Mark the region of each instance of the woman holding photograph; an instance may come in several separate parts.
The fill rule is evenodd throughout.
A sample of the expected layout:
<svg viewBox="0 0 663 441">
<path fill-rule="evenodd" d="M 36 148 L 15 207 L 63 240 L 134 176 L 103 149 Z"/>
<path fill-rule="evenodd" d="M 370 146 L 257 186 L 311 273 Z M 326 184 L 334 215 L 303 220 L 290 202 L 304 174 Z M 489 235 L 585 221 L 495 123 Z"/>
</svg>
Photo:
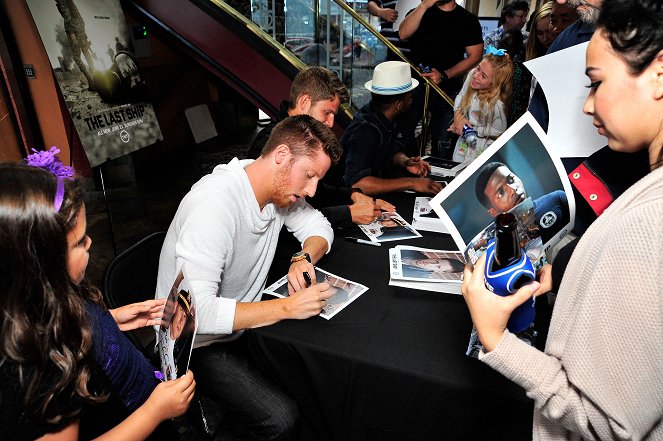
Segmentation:
<svg viewBox="0 0 663 441">
<path fill-rule="evenodd" d="M 462 290 L 485 351 L 480 359 L 523 387 L 535 401 L 534 420 L 534 440 L 590 439 L 595 440 L 631 439 L 644 440 L 663 439 L 663 349 L 660 344 L 663 338 L 663 251 L 660 247 L 663 228 L 663 4 L 659 0 L 604 0 L 595 32 L 588 46 L 586 57 L 586 73 L 591 84 L 584 111 L 592 116 L 599 133 L 606 136 L 611 149 L 622 152 L 648 151 L 651 172 L 625 192 L 595 221 L 579 241 L 562 281 L 554 310 L 545 353 L 520 341 L 505 328 L 510 313 L 531 296 L 546 292 L 551 287 L 547 271 L 541 281 L 525 286 L 511 297 L 499 297 L 484 288 L 483 257 L 472 272 L 466 267 Z"/>
</svg>

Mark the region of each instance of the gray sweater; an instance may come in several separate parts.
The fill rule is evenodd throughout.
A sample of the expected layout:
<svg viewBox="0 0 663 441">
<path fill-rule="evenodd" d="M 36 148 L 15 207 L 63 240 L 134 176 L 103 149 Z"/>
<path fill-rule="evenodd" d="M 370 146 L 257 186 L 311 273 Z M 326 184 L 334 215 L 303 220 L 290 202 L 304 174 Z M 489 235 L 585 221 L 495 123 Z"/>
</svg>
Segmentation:
<svg viewBox="0 0 663 441">
<path fill-rule="evenodd" d="M 507 333 L 492 352 L 480 356 L 481 360 L 526 389 L 528 395 L 535 400 L 533 440 L 663 440 L 663 249 L 663 168 L 658 168 L 631 187 L 606 210 L 585 233 L 572 256 L 557 297 L 545 352 L 540 352 Z"/>
</svg>

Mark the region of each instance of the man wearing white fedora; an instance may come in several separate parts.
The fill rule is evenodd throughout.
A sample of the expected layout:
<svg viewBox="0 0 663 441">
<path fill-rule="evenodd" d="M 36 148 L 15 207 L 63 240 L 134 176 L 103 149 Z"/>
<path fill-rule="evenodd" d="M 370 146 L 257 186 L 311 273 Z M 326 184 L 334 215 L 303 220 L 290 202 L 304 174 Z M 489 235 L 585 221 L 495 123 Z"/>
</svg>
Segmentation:
<svg viewBox="0 0 663 441">
<path fill-rule="evenodd" d="M 430 171 L 430 165 L 419 157 L 410 157 L 406 155 L 402 135 L 396 127 L 396 119 L 408 110 L 412 103 L 412 90 L 417 87 L 419 81 L 412 79 L 409 64 L 398 61 L 388 61 L 378 65 L 374 70 L 372 79 L 364 85 L 371 93 L 371 102 L 364 106 L 355 116 L 341 138 L 344 153 L 341 162 L 345 167 L 343 178 L 346 185 L 359 188 L 366 194 L 373 195 L 396 191 L 411 190 L 423 193 L 436 194 L 442 189 L 441 184 L 426 177 Z"/>
</svg>

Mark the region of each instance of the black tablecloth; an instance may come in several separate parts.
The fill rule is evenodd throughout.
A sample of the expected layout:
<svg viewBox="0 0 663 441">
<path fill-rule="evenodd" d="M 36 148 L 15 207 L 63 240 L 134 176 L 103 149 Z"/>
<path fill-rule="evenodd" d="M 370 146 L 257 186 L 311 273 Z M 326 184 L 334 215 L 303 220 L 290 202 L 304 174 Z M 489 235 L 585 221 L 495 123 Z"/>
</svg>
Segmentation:
<svg viewBox="0 0 663 441">
<path fill-rule="evenodd" d="M 262 370 L 282 386 L 285 391 L 297 401 L 302 418 L 301 440 L 525 440 L 531 438 L 532 403 L 520 388 L 477 360 L 464 356 L 472 324 L 462 296 L 389 286 L 388 250 L 398 244 L 449 250 L 457 249 L 449 235 L 422 232 L 423 238 L 383 243 L 381 248 L 343 241 L 343 235 L 363 236 L 357 226 L 349 231 L 338 231 L 330 253 L 316 265 L 322 269 L 367 286 L 368 290 L 329 321 L 318 317 L 305 320 L 287 320 L 271 326 L 249 331 L 247 336 L 252 355 Z M 414 199 L 413 194 L 397 194 L 388 198 L 406 220 L 411 221 Z M 281 276 L 287 272 L 287 259 L 276 258 L 273 277 Z M 282 254 L 289 255 L 294 250 L 286 249 Z"/>
</svg>

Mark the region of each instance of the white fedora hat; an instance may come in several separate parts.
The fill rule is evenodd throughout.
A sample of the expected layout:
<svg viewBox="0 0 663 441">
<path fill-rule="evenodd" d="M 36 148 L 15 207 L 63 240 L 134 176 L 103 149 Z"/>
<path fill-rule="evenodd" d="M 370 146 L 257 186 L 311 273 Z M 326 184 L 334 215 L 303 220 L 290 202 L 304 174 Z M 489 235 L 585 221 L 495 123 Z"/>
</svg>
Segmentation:
<svg viewBox="0 0 663 441">
<path fill-rule="evenodd" d="M 410 65 L 401 61 L 387 61 L 376 66 L 374 70 L 372 80 L 365 83 L 365 87 L 373 93 L 381 95 L 394 95 L 404 93 L 411 91 L 417 87 L 419 82 L 411 77 Z"/>
</svg>

